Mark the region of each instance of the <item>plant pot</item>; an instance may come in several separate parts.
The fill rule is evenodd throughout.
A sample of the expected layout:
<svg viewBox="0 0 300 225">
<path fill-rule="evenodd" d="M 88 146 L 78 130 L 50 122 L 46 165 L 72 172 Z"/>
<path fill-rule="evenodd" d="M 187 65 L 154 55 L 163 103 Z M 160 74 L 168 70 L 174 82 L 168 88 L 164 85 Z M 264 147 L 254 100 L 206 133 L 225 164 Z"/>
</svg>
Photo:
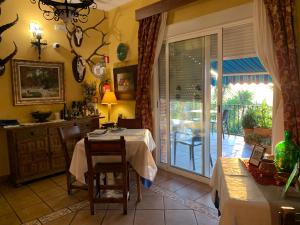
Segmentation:
<svg viewBox="0 0 300 225">
<path fill-rule="evenodd" d="M 272 129 L 270 128 L 263 128 L 258 127 L 254 128 L 254 133 L 261 136 L 266 137 L 271 137 L 272 135 Z"/>
<path fill-rule="evenodd" d="M 249 136 L 247 135 L 253 134 L 254 129 L 252 128 L 243 128 L 244 132 L 244 136 Z"/>
</svg>

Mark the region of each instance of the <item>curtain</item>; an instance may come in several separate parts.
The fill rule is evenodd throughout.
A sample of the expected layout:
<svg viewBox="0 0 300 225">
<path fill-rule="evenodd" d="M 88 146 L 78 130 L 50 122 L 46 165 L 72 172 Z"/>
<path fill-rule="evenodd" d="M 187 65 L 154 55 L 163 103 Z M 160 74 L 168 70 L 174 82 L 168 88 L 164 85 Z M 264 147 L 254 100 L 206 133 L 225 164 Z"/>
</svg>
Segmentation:
<svg viewBox="0 0 300 225">
<path fill-rule="evenodd" d="M 300 142 L 300 83 L 298 73 L 296 49 L 294 23 L 293 19 L 295 8 L 295 0 L 264 0 L 272 35 L 276 59 L 278 64 L 279 82 L 282 94 L 283 101 L 284 129 L 290 131 L 292 134 L 293 139 L 299 146 Z"/>
<path fill-rule="evenodd" d="M 270 25 L 265 6 L 263 0 L 254 0 L 254 13 L 253 11 L 254 18 L 254 29 L 256 46 L 256 52 L 262 63 L 272 77 L 273 83 L 273 99 L 272 134 L 272 150 L 279 141 L 283 140 L 283 133 L 284 129 L 283 124 L 283 102 L 282 98 L 280 82 L 280 78 L 277 61 L 275 53 L 272 34 Z"/>
<path fill-rule="evenodd" d="M 137 88 L 137 92 L 135 113 L 137 118 L 141 118 L 143 127 L 148 129 L 152 132 L 153 124 L 152 114 L 151 99 L 151 84 L 153 69 L 154 60 L 156 51 L 156 47 L 162 18 L 160 13 L 146 18 L 139 21 L 138 40 L 138 69 Z"/>
</svg>

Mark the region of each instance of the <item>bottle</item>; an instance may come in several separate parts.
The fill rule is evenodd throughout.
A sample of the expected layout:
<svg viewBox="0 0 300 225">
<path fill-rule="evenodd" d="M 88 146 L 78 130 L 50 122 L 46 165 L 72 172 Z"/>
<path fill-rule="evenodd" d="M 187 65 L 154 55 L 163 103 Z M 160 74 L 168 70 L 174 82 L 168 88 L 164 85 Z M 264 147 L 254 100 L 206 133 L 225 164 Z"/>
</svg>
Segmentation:
<svg viewBox="0 0 300 225">
<path fill-rule="evenodd" d="M 275 147 L 275 158 L 274 162 L 278 172 L 280 172 L 291 173 L 295 165 L 299 159 L 300 153 L 299 147 L 291 140 L 291 135 L 289 131 L 285 131 L 284 133 L 285 137 L 285 140 L 278 143 Z"/>
</svg>

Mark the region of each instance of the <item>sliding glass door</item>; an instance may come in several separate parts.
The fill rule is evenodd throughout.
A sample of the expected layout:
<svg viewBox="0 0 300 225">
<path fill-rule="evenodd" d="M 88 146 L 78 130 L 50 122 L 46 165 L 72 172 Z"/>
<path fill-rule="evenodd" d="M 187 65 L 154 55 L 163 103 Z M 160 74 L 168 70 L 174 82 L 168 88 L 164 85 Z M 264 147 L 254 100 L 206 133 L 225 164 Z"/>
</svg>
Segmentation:
<svg viewBox="0 0 300 225">
<path fill-rule="evenodd" d="M 218 130 L 220 130 L 218 123 L 219 116 L 217 110 L 218 101 L 217 94 L 218 87 L 217 82 L 218 68 L 220 57 L 218 59 L 218 42 L 218 36 L 220 32 L 205 34 L 195 34 L 168 40 L 162 49 L 159 62 L 159 98 L 158 105 L 160 148 L 160 162 L 168 167 L 194 174 L 209 177 L 218 154 L 217 150 L 218 136 Z"/>
</svg>

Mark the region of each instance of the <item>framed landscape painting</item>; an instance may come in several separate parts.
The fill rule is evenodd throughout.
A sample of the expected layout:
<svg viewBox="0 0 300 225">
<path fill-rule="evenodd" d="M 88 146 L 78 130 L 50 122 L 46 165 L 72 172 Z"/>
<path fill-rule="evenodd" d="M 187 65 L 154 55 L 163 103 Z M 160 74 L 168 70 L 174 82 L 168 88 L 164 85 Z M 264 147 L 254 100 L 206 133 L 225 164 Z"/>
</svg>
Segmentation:
<svg viewBox="0 0 300 225">
<path fill-rule="evenodd" d="M 12 67 L 13 73 L 12 73 L 14 105 L 24 105 L 43 104 L 64 103 L 64 64 L 59 62 L 42 62 L 38 61 L 16 60 L 12 60 Z"/>
<path fill-rule="evenodd" d="M 133 66 L 128 66 L 124 67 L 116 68 L 113 69 L 114 77 L 114 85 L 116 96 L 118 100 L 134 100 L 136 96 L 136 92 L 137 74 L 137 65 L 131 65 Z"/>
</svg>

